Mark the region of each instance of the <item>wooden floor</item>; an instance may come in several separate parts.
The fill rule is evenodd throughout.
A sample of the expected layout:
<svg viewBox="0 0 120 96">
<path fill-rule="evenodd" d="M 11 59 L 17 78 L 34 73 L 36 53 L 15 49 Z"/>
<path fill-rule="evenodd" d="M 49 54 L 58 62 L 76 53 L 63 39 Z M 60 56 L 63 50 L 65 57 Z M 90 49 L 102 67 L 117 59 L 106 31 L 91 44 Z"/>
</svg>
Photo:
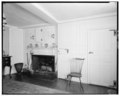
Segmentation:
<svg viewBox="0 0 120 96">
<path fill-rule="evenodd" d="M 20 76 L 19 76 L 15 74 L 13 74 L 11 79 L 18 80 L 18 81 L 30 83 L 38 85 L 47 87 L 55 89 L 63 90 L 65 91 L 72 92 L 74 94 L 116 94 L 116 91 L 115 90 L 104 87 L 92 85 L 86 84 L 82 84 L 84 89 L 84 93 L 81 88 L 82 87 L 80 87 L 78 82 L 71 82 L 71 85 L 69 86 L 67 86 L 67 81 L 63 79 L 53 78 L 55 79 L 47 78 L 49 79 L 44 78 L 38 74 L 30 75 L 24 75 L 24 74 Z M 8 77 L 3 77 L 6 78 L 10 78 Z"/>
</svg>

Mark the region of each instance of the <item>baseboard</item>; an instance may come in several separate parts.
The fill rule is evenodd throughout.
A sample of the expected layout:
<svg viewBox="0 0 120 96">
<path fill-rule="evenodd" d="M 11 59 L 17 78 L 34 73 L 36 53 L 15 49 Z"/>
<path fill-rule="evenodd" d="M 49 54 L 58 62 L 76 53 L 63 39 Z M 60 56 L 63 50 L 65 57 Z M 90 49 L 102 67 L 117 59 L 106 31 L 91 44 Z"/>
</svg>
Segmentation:
<svg viewBox="0 0 120 96">
<path fill-rule="evenodd" d="M 113 87 L 101 85 L 93 84 L 89 84 L 89 85 L 101 87 L 107 88 L 115 90 L 116 90 L 118 89 Z"/>
</svg>

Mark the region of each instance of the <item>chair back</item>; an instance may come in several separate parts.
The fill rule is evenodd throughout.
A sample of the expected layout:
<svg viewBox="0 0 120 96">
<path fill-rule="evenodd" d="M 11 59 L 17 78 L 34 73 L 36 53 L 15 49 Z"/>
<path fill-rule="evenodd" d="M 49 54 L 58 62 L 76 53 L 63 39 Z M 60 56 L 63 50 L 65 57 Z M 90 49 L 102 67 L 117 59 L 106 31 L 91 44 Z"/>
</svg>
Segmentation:
<svg viewBox="0 0 120 96">
<path fill-rule="evenodd" d="M 83 67 L 84 58 L 75 58 L 71 61 L 73 61 L 70 66 L 70 70 L 71 72 L 80 73 L 81 75 L 82 65 Z"/>
</svg>

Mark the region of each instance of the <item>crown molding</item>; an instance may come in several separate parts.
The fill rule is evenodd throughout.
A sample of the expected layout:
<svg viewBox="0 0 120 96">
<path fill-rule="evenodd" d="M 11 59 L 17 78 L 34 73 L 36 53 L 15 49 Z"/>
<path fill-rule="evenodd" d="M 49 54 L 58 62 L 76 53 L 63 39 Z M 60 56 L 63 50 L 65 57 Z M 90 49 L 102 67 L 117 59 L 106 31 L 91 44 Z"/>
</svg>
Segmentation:
<svg viewBox="0 0 120 96">
<path fill-rule="evenodd" d="M 6 27 L 14 28 L 18 28 L 19 27 L 7 24 Z"/>
<path fill-rule="evenodd" d="M 97 15 L 86 17 L 79 18 L 66 20 L 59 21 L 59 24 L 62 23 L 72 22 L 79 21 L 87 20 L 92 19 L 101 18 L 113 16 L 117 16 L 117 13 L 115 12 L 113 13 L 109 13 L 105 14 Z"/>
<path fill-rule="evenodd" d="M 46 23 L 44 24 L 37 24 L 25 26 L 19 27 L 20 28 L 24 29 L 28 28 L 32 28 L 44 26 L 49 26 L 51 24 Z"/>
</svg>

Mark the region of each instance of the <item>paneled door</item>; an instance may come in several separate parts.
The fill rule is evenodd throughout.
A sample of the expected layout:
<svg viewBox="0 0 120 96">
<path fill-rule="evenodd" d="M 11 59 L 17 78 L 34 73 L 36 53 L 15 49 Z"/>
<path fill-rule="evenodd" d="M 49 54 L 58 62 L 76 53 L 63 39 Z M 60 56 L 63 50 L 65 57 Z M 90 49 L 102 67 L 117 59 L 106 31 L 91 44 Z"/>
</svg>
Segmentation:
<svg viewBox="0 0 120 96">
<path fill-rule="evenodd" d="M 113 32 L 115 31 L 110 31 L 110 29 L 105 29 L 101 30 L 92 30 L 88 32 L 88 69 L 89 83 L 94 84 L 106 86 L 109 86 L 113 84 L 113 80 L 116 80 L 117 70 L 116 72 L 117 54 L 117 44 L 116 37 L 117 37 L 115 33 Z"/>
</svg>

